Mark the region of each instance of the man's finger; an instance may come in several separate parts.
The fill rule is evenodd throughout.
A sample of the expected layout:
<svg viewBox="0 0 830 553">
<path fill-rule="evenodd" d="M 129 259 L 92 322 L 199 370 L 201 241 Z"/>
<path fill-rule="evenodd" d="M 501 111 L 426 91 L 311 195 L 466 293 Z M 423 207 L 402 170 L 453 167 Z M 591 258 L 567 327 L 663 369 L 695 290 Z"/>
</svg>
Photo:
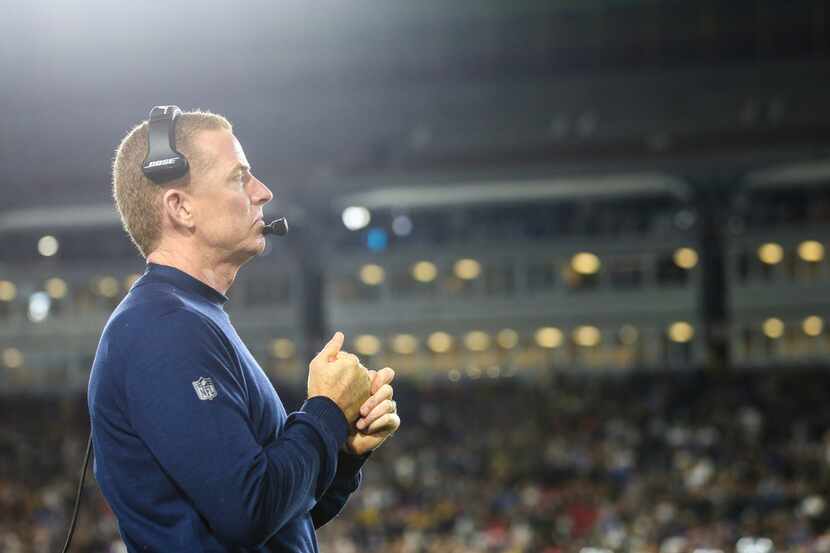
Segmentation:
<svg viewBox="0 0 830 553">
<path fill-rule="evenodd" d="M 372 394 L 376 393 L 379 388 L 385 384 L 391 384 L 391 383 L 395 376 L 394 370 L 389 367 L 385 367 L 379 371 L 377 371 L 376 375 L 372 375 L 373 378 L 372 383 L 372 388 L 371 390 Z"/>
<path fill-rule="evenodd" d="M 340 351 L 335 358 L 338 360 L 344 360 L 342 359 L 350 360 L 359 367 L 363 368 L 368 371 L 370 370 L 363 366 L 358 356 L 347 351 Z M 370 378 L 370 384 L 372 381 L 371 376 Z M 373 375 L 376 371 L 372 371 Z"/>
<path fill-rule="evenodd" d="M 336 359 L 337 355 L 340 351 L 344 342 L 344 337 L 343 332 L 337 331 L 330 340 L 323 348 L 318 355 L 318 357 L 322 357 L 328 361 L 332 361 Z"/>
<path fill-rule="evenodd" d="M 400 419 L 398 413 L 388 413 L 375 420 L 364 433 L 371 435 L 381 431 L 390 431 L 390 433 L 394 432 L 400 425 Z"/>
<path fill-rule="evenodd" d="M 385 400 L 379 404 L 365 417 L 358 420 L 356 425 L 359 430 L 362 430 L 372 424 L 377 419 L 386 414 L 396 412 L 396 404 L 394 400 Z"/>
<path fill-rule="evenodd" d="M 388 399 L 392 399 L 394 393 L 392 387 L 388 384 L 383 384 L 361 407 L 360 414 L 365 417 L 381 402 Z"/>
</svg>

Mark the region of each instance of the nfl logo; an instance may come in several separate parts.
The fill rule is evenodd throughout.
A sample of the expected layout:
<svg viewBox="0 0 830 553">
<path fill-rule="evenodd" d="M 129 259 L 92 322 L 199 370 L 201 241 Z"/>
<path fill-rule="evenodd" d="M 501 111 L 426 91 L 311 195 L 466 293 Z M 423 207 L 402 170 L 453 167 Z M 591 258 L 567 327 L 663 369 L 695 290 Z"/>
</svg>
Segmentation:
<svg viewBox="0 0 830 553">
<path fill-rule="evenodd" d="M 197 380 L 192 382 L 192 383 L 197 395 L 200 400 L 211 400 L 217 397 L 217 392 L 210 378 L 202 377 Z"/>
</svg>

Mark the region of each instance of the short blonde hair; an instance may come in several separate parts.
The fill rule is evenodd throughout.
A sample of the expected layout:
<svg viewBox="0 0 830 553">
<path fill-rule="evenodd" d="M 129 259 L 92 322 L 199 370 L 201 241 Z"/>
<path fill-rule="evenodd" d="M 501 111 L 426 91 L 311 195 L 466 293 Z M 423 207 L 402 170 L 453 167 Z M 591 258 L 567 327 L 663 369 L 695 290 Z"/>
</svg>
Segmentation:
<svg viewBox="0 0 830 553">
<path fill-rule="evenodd" d="M 158 186 L 143 174 L 142 165 L 148 150 L 148 122 L 144 121 L 132 129 L 123 139 L 117 149 L 113 164 L 113 196 L 124 228 L 143 257 L 147 257 L 157 246 L 161 237 L 161 202 L 164 191 L 170 187 L 188 187 L 193 171 L 205 171 L 213 160 L 207 159 L 194 145 L 194 137 L 201 132 L 209 130 L 232 130 L 232 125 L 225 117 L 210 112 L 198 111 L 184 112 L 176 119 L 175 137 L 177 149 L 189 160 L 190 171 L 183 177 Z"/>
</svg>

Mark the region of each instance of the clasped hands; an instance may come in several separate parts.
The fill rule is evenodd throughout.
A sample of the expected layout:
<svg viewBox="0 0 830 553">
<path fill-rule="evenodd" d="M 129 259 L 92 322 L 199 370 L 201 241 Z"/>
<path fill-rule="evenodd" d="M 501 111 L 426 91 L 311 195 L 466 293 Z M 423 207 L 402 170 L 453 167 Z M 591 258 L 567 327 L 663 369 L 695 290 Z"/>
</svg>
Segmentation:
<svg viewBox="0 0 830 553">
<path fill-rule="evenodd" d="M 336 332 L 334 336 L 311 362 L 309 366 L 308 397 L 327 396 L 340 407 L 351 428 L 345 447 L 350 454 L 363 455 L 377 448 L 400 427 L 400 421 L 393 398 L 393 390 L 391 383 L 396 373 L 388 366 L 378 371 L 366 369 L 355 355 L 341 350 L 345 336 L 340 332 Z"/>
</svg>

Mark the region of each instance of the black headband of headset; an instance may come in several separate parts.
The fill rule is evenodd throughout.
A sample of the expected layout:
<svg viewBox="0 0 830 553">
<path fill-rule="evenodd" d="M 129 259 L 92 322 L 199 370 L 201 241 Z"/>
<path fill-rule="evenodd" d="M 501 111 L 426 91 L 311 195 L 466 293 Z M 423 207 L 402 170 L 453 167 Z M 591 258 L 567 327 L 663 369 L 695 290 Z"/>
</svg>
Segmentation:
<svg viewBox="0 0 830 553">
<path fill-rule="evenodd" d="M 156 183 L 161 184 L 181 177 L 186 174 L 189 168 L 188 161 L 181 153 L 176 150 L 175 135 L 175 125 L 177 117 L 182 114 L 178 106 L 156 106 L 151 110 L 148 125 L 148 153 L 142 165 L 143 174 Z"/>
</svg>

